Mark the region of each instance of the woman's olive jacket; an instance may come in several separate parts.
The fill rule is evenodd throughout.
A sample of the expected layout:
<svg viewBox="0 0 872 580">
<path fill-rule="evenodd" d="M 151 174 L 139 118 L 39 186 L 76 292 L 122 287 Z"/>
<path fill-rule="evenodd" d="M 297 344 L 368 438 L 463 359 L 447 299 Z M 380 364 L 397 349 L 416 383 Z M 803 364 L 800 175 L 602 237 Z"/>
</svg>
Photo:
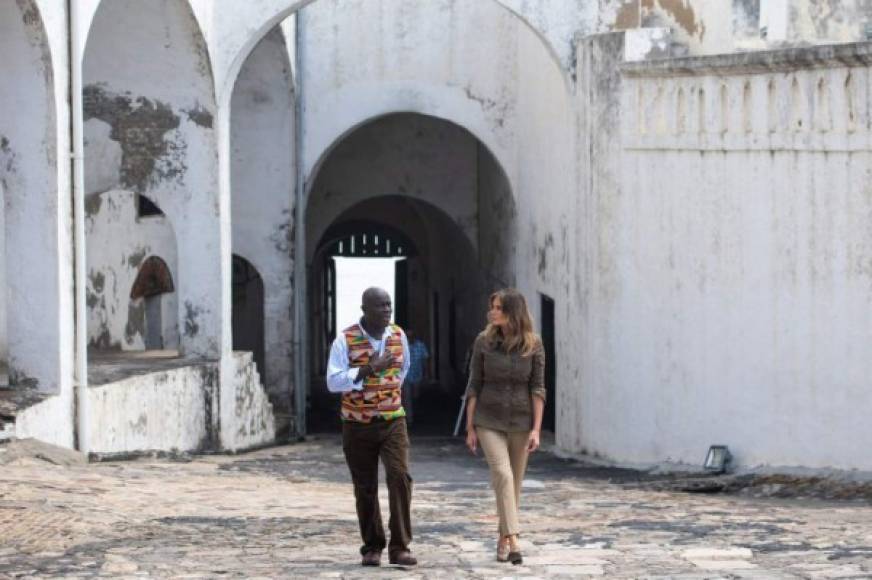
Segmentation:
<svg viewBox="0 0 872 580">
<path fill-rule="evenodd" d="M 507 432 L 530 431 L 533 425 L 533 411 L 532 400 L 534 396 L 546 400 L 546 390 L 544 382 L 545 354 L 541 339 L 537 335 L 535 348 L 529 356 L 523 356 L 518 352 L 506 353 L 500 342 L 491 342 L 482 331 L 475 340 L 470 361 L 470 373 L 466 394 L 467 398 L 476 398 L 476 403 L 473 421 L 474 426 Z"/>
</svg>

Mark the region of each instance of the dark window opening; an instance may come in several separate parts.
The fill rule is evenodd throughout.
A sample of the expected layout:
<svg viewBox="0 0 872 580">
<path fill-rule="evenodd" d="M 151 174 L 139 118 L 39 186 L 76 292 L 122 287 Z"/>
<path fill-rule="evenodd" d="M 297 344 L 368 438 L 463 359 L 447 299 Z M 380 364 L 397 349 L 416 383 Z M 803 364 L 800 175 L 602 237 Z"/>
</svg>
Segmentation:
<svg viewBox="0 0 872 580">
<path fill-rule="evenodd" d="M 139 218 L 158 216 L 164 216 L 164 214 L 158 206 L 151 200 L 148 197 L 141 195 L 137 195 L 137 214 Z"/>
</svg>

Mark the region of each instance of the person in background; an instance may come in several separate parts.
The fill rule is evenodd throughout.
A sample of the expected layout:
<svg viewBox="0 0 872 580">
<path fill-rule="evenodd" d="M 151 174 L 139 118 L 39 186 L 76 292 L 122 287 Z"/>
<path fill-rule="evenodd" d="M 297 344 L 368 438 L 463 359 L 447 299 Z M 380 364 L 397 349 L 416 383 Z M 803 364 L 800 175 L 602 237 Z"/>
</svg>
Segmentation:
<svg viewBox="0 0 872 580">
<path fill-rule="evenodd" d="M 407 422 L 411 424 L 414 419 L 414 400 L 420 390 L 422 384 L 427 376 L 427 362 L 430 355 L 426 345 L 417 335 L 416 331 L 412 328 L 406 328 L 406 335 L 409 343 L 410 361 L 409 371 L 402 389 L 403 397 L 403 405 L 406 412 Z"/>
<path fill-rule="evenodd" d="M 497 560 L 521 564 L 523 560 L 518 540 L 520 532 L 519 511 L 521 488 L 529 454 L 539 449 L 541 428 L 546 396 L 544 376 L 545 354 L 541 338 L 533 332 L 533 325 L 524 296 L 515 289 L 503 289 L 491 295 L 489 303 L 488 324 L 474 341 L 466 396 L 467 446 L 474 454 L 480 444 L 489 465 L 499 518 L 497 550 Z"/>
<path fill-rule="evenodd" d="M 392 302 L 387 292 L 380 288 L 369 288 L 362 295 L 363 315 L 359 322 L 343 330 L 332 343 L 327 370 L 327 387 L 331 392 L 342 393 L 341 408 L 343 450 L 351 474 L 356 500 L 356 507 L 363 544 L 360 550 L 363 566 L 380 566 L 382 552 L 387 544 L 390 564 L 413 566 L 417 564 L 408 547 L 412 539 L 410 507 L 412 491 L 412 479 L 409 472 L 409 440 L 404 410 L 401 403 L 401 389 L 409 368 L 409 347 L 403 330 L 391 322 Z M 390 510 L 390 545 L 386 541 L 378 498 L 379 457 L 385 466 Z"/>
</svg>

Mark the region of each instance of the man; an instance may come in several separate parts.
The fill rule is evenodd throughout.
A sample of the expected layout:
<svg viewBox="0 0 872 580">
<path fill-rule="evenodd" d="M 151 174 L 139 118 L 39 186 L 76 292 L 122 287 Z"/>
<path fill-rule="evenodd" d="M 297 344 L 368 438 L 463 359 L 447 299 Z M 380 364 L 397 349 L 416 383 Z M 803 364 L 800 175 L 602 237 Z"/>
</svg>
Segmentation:
<svg viewBox="0 0 872 580">
<path fill-rule="evenodd" d="M 403 406 L 406 413 L 407 424 L 411 424 L 413 420 L 414 399 L 418 393 L 423 382 L 426 377 L 426 364 L 429 357 L 429 352 L 425 344 L 421 339 L 417 337 L 417 333 L 411 328 L 407 328 L 406 333 L 410 356 L 410 361 L 409 370 L 402 388 L 403 402 Z"/>
<path fill-rule="evenodd" d="M 380 457 L 385 467 L 389 498 L 390 515 L 389 526 L 390 531 L 389 560 L 392 565 L 413 566 L 418 563 L 408 550 L 412 538 L 410 511 L 412 481 L 408 467 L 409 440 L 404 410 L 401 403 L 401 387 L 409 368 L 410 355 L 406 336 L 400 327 L 391 323 L 392 305 L 390 296 L 382 288 L 369 288 L 362 295 L 363 315 L 359 322 L 343 330 L 333 342 L 328 363 L 327 386 L 330 391 L 342 393 L 341 414 L 343 425 L 343 449 L 354 486 L 357 512 L 363 544 L 360 550 L 363 566 L 379 566 L 386 543 L 378 499 L 378 462 Z"/>
</svg>

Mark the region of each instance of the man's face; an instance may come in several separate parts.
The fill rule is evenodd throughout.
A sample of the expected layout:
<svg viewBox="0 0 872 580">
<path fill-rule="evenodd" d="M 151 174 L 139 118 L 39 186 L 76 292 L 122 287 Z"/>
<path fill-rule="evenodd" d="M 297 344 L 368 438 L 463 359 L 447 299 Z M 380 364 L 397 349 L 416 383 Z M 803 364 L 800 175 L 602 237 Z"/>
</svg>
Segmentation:
<svg viewBox="0 0 872 580">
<path fill-rule="evenodd" d="M 379 327 L 385 327 L 390 324 L 392 312 L 392 302 L 390 296 L 385 292 L 377 292 L 367 297 L 364 301 L 363 306 L 364 317 L 368 326 Z"/>
</svg>

